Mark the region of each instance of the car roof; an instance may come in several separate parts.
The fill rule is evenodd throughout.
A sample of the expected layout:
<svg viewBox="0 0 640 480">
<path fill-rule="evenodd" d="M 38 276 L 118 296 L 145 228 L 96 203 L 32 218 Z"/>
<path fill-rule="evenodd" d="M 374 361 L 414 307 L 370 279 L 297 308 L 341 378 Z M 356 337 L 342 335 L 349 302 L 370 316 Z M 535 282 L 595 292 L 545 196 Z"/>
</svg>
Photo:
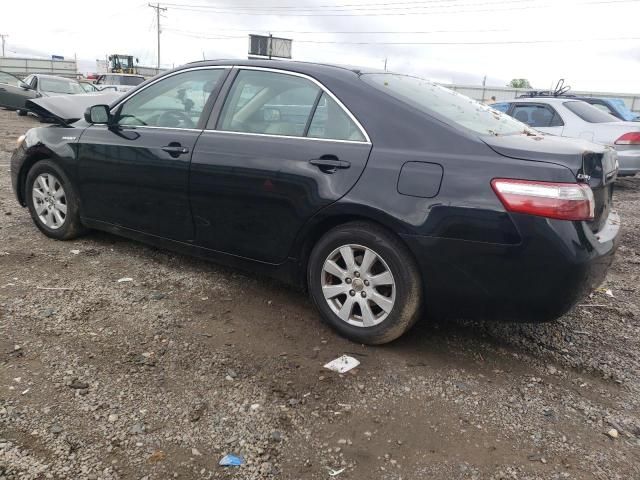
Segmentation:
<svg viewBox="0 0 640 480">
<path fill-rule="evenodd" d="M 77 81 L 75 78 L 63 77 L 64 76 L 46 74 L 36 73 L 32 74 L 29 74 L 40 78 L 42 77 L 47 78 L 55 78 L 68 80 L 73 81 Z"/>
<path fill-rule="evenodd" d="M 143 75 L 139 74 L 132 74 L 118 73 L 106 72 L 108 73 L 99 74 L 99 76 L 106 75 L 118 76 L 137 77 L 143 77 Z"/>
<path fill-rule="evenodd" d="M 218 59 L 214 60 L 197 61 L 186 64 L 176 69 L 191 68 L 195 66 L 248 66 L 288 70 L 301 73 L 313 74 L 314 73 L 325 73 L 341 71 L 357 74 L 368 73 L 381 73 L 381 71 L 373 68 L 345 65 L 288 60 L 272 59 Z"/>
<path fill-rule="evenodd" d="M 510 102 L 521 103 L 525 102 L 532 103 L 548 103 L 552 104 L 559 103 L 563 103 L 569 101 L 584 101 L 577 97 L 551 97 L 539 96 L 537 97 L 526 97 L 518 98 L 508 101 Z"/>
</svg>

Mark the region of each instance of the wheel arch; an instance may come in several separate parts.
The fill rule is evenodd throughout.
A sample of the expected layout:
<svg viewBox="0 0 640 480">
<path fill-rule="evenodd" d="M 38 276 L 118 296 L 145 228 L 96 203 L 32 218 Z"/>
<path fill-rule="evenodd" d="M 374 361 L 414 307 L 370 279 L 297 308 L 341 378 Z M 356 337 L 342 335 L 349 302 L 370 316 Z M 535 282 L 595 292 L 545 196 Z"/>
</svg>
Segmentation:
<svg viewBox="0 0 640 480">
<path fill-rule="evenodd" d="M 23 207 L 27 206 L 25 194 L 26 180 L 27 174 L 36 163 L 43 160 L 55 160 L 55 156 L 51 151 L 45 150 L 37 150 L 28 154 L 21 166 L 18 174 L 17 191 L 17 195 L 19 202 Z"/>
<path fill-rule="evenodd" d="M 419 265 L 411 248 L 398 233 L 407 230 L 399 221 L 385 213 L 369 207 L 354 206 L 354 208 L 338 211 L 331 208 L 318 214 L 309 221 L 298 238 L 290 257 L 297 259 L 296 283 L 307 289 L 306 282 L 306 273 L 311 252 L 313 248 L 326 232 L 338 226 L 357 221 L 361 221 L 373 224 L 383 229 L 398 239 L 406 248 L 414 262 Z"/>
</svg>

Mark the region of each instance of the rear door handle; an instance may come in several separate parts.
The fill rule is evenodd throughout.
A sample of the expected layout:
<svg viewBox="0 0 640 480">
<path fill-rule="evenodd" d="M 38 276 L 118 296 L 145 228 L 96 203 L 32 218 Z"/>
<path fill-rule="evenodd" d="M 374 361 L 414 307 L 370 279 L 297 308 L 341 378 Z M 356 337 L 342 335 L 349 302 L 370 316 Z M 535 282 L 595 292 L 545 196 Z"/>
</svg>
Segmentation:
<svg viewBox="0 0 640 480">
<path fill-rule="evenodd" d="M 176 156 L 189 153 L 189 148 L 181 146 L 179 143 L 172 142 L 169 145 L 162 147 L 162 150 L 168 153 L 172 156 Z"/>
<path fill-rule="evenodd" d="M 334 156 L 327 155 L 319 158 L 310 160 L 309 163 L 318 167 L 322 171 L 326 173 L 332 173 L 339 169 L 348 169 L 351 165 L 349 161 L 341 160 Z"/>
</svg>

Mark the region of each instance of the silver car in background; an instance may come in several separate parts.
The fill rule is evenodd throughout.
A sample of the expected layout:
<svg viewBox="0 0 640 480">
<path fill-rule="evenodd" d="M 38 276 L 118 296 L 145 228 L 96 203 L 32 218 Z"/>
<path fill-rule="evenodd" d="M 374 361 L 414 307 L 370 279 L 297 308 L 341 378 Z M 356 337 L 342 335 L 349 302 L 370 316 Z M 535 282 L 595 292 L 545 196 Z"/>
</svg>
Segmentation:
<svg viewBox="0 0 640 480">
<path fill-rule="evenodd" d="M 566 137 L 579 138 L 614 147 L 618 151 L 619 171 L 619 176 L 633 176 L 640 171 L 640 123 L 624 121 L 599 109 L 588 103 L 568 96 L 548 97 L 547 96 L 519 98 L 491 105 L 491 107 L 508 114 L 535 129 L 545 133 Z"/>
</svg>

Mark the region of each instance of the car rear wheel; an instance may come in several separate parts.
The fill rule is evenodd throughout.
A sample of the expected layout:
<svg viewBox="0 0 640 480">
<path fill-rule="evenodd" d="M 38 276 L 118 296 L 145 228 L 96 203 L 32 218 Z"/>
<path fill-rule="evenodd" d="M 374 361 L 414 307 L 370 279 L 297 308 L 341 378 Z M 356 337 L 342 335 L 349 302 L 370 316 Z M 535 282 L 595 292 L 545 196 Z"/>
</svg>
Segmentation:
<svg viewBox="0 0 640 480">
<path fill-rule="evenodd" d="M 33 165 L 26 176 L 25 195 L 29 211 L 37 227 L 46 235 L 52 238 L 63 240 L 73 239 L 85 232 L 80 221 L 78 200 L 72 185 L 62 170 L 50 160 L 42 160 Z"/>
<path fill-rule="evenodd" d="M 404 244 L 396 237 L 377 225 L 366 222 L 353 222 L 335 228 L 323 236 L 313 249 L 309 261 L 307 281 L 311 297 L 322 316 L 335 330 L 353 341 L 368 344 L 382 344 L 395 340 L 408 330 L 419 318 L 422 301 L 422 288 L 420 276 L 414 261 Z"/>
</svg>

